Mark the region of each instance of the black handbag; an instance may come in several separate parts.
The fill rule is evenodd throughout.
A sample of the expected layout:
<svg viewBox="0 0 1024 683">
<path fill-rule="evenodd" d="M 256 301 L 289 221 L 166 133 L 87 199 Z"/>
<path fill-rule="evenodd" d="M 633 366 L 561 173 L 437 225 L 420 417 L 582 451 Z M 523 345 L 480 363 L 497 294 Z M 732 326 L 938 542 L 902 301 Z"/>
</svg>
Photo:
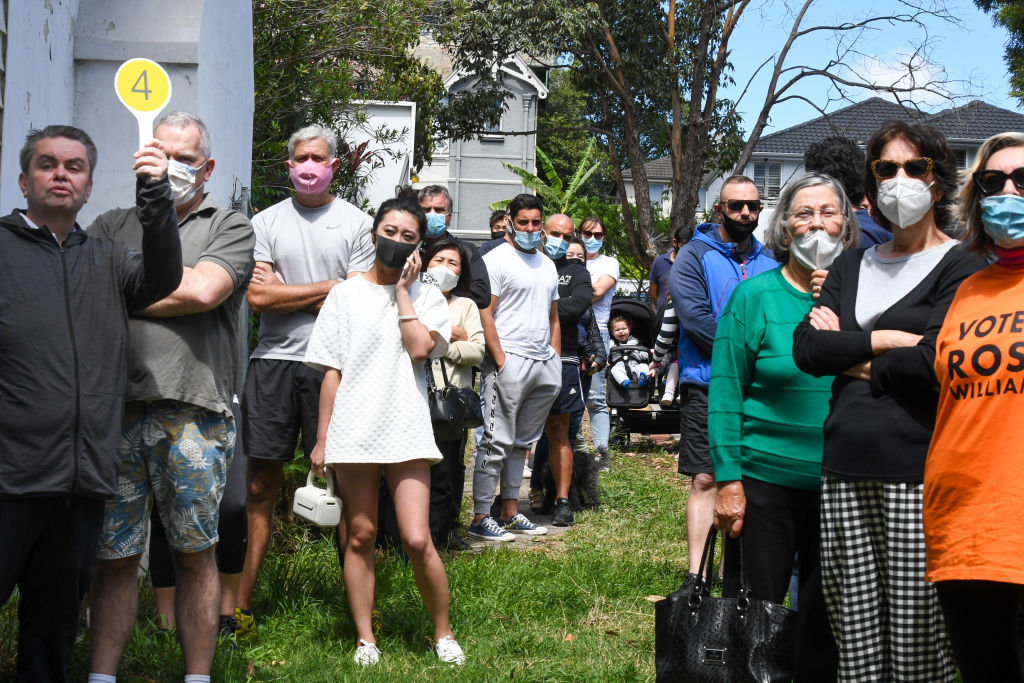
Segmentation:
<svg viewBox="0 0 1024 683">
<path fill-rule="evenodd" d="M 437 388 L 434 380 L 431 363 L 426 365 L 426 371 L 428 386 L 428 400 L 435 439 L 447 441 L 461 438 L 463 430 L 474 429 L 483 425 L 483 415 L 479 396 L 472 388 L 460 388 L 452 385 L 448 377 L 445 364 L 441 359 L 440 366 L 445 385 Z"/>
<path fill-rule="evenodd" d="M 740 562 L 740 587 L 736 598 L 711 598 L 704 565 L 711 566 L 716 531 L 712 526 L 706 541 L 695 586 L 691 589 L 685 585 L 655 605 L 655 639 L 656 681 L 663 682 L 739 683 L 744 682 L 769 683 L 791 681 L 795 668 L 797 615 L 795 611 L 772 602 L 751 597 L 743 562 L 742 543 L 737 544 L 739 557 L 728 560 Z"/>
</svg>

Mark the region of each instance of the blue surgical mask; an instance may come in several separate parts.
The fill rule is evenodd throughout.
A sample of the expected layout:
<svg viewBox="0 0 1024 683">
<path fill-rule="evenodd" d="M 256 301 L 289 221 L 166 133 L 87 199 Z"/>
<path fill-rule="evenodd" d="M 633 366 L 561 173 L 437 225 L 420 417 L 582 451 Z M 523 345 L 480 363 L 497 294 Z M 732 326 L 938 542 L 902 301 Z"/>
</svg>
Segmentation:
<svg viewBox="0 0 1024 683">
<path fill-rule="evenodd" d="M 540 231 L 528 232 L 520 230 L 514 232 L 514 239 L 517 245 L 523 249 L 529 251 L 537 248 L 541 241 L 541 235 Z"/>
<path fill-rule="evenodd" d="M 568 242 L 560 238 L 556 237 L 548 236 L 544 245 L 545 253 L 552 259 L 556 260 L 565 255 L 568 246 Z"/>
<path fill-rule="evenodd" d="M 427 219 L 426 236 L 428 238 L 435 238 L 441 236 L 446 230 L 446 223 L 445 216 L 441 214 L 431 212 L 426 215 Z"/>
<path fill-rule="evenodd" d="M 1024 242 L 1024 197 L 1007 194 L 988 197 L 982 200 L 980 204 L 983 211 L 982 218 L 985 231 L 1000 246 L 1008 248 L 1019 246 Z"/>
<path fill-rule="evenodd" d="M 585 250 L 586 248 L 587 253 L 592 254 L 597 253 L 601 248 L 603 244 L 603 240 L 601 240 L 594 238 L 590 238 L 584 237 L 583 239 Z"/>
</svg>

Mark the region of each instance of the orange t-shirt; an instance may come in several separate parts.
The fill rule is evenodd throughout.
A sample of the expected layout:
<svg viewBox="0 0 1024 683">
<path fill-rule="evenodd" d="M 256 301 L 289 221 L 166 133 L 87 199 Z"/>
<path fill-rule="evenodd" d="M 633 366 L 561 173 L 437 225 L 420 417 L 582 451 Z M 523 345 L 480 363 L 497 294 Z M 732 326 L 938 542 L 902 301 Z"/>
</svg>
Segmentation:
<svg viewBox="0 0 1024 683">
<path fill-rule="evenodd" d="M 1020 438 L 1024 422 L 1024 269 L 993 265 L 964 280 L 954 298 L 936 342 L 935 367 L 940 386 L 937 420 L 925 467 L 923 518 L 927 549 L 927 579 L 932 582 L 946 580 L 983 580 L 1024 584 L 1024 439 Z"/>
</svg>

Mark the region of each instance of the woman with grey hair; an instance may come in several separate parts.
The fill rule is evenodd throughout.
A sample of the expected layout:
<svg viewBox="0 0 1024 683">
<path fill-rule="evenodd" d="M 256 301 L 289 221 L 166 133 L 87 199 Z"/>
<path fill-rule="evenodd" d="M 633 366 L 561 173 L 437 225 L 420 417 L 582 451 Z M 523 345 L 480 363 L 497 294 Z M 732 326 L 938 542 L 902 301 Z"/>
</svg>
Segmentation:
<svg viewBox="0 0 1024 683">
<path fill-rule="evenodd" d="M 741 283 L 734 291 L 718 324 L 712 356 L 709 398 L 709 438 L 718 489 L 714 509 L 715 524 L 727 535 L 725 553 L 734 559 L 742 542 L 749 589 L 756 597 L 782 604 L 787 591 L 795 553 L 798 557 L 800 609 L 794 680 L 827 681 L 836 679 L 837 652 L 829 631 L 821 585 L 818 514 L 821 481 L 822 425 L 828 412 L 831 379 L 813 377 L 798 370 L 792 356 L 793 330 L 813 307 L 811 273 L 829 268 L 836 255 L 857 244 L 859 229 L 848 199 L 836 179 L 820 174 L 809 174 L 785 187 L 764 239 L 782 266 Z M 723 595 L 734 596 L 738 590 L 740 563 L 732 561 L 725 563 Z"/>
</svg>

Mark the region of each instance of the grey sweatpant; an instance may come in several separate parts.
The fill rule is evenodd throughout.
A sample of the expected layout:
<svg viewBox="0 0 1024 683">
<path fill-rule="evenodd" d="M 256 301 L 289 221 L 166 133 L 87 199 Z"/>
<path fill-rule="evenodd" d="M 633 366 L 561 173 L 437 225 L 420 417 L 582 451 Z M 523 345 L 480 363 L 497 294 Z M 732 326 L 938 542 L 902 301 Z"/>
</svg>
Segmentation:
<svg viewBox="0 0 1024 683">
<path fill-rule="evenodd" d="M 501 483 L 501 495 L 503 499 L 518 499 L 524 464 L 528 448 L 540 438 L 547 415 L 561 388 L 561 359 L 554 354 L 545 362 L 507 353 L 505 364 L 500 373 L 489 358 L 485 361 L 482 377 L 482 398 L 484 406 L 484 435 L 477 447 L 473 479 L 474 514 L 489 514 L 499 479 Z"/>
</svg>

